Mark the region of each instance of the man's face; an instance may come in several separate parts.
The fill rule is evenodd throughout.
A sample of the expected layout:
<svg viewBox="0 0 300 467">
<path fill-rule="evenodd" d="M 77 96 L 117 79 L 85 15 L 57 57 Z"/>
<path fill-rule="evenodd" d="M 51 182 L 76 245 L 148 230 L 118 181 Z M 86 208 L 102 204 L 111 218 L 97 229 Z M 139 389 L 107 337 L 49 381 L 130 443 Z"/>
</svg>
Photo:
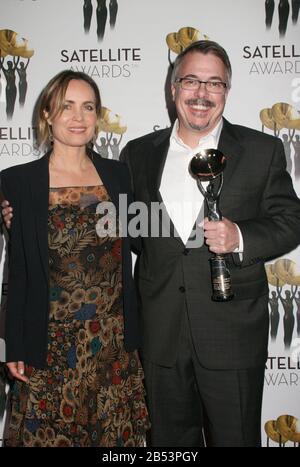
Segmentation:
<svg viewBox="0 0 300 467">
<path fill-rule="evenodd" d="M 172 85 L 172 93 L 176 108 L 179 121 L 179 135 L 184 142 L 189 145 L 194 146 L 198 144 L 199 139 L 209 133 L 217 124 L 220 120 L 222 116 L 228 92 L 228 88 L 224 89 L 224 93 L 218 94 L 208 92 L 202 83 L 198 90 L 183 90 L 178 82 Z M 202 81 L 221 81 L 227 83 L 227 75 L 225 67 L 222 61 L 217 57 L 211 53 L 205 54 L 198 52 L 191 52 L 184 57 L 177 71 L 177 78 L 185 77 L 198 79 Z"/>
</svg>

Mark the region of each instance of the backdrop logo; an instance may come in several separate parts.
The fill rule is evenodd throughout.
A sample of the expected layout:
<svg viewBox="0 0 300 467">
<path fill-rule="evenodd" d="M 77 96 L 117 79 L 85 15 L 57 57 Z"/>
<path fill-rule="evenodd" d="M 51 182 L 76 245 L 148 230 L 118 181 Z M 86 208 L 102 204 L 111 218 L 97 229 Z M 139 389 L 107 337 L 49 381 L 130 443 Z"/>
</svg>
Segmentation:
<svg viewBox="0 0 300 467">
<path fill-rule="evenodd" d="M 113 78 L 129 78 L 136 67 L 141 60 L 141 48 L 121 47 L 123 48 L 95 49 L 64 49 L 60 51 L 61 55 L 60 62 L 71 64 L 71 69 L 78 71 L 82 71 L 94 78 L 110 79 Z"/>
<path fill-rule="evenodd" d="M 166 40 L 168 47 L 168 54 L 169 64 L 173 65 L 170 55 L 171 51 L 177 54 L 181 53 L 184 49 L 194 42 L 203 39 L 208 39 L 207 35 L 200 33 L 199 30 L 192 27 L 183 27 L 177 31 L 179 32 L 172 32 L 167 35 Z"/>
<path fill-rule="evenodd" d="M 287 442 L 294 443 L 294 447 L 300 446 L 300 420 L 295 417 L 291 415 L 281 415 L 275 420 L 270 420 L 266 422 L 264 427 L 267 437 L 267 447 L 269 447 L 271 440 L 278 444 L 280 447 L 284 447 L 286 443 L 291 444 Z"/>
<path fill-rule="evenodd" d="M 284 37 L 286 33 L 288 25 L 289 17 L 292 16 L 292 22 L 295 26 L 298 20 L 300 5 L 300 0 L 291 0 L 291 9 L 289 0 L 279 0 L 277 8 L 278 18 L 278 28 L 280 37 Z M 265 0 L 265 23 L 267 29 L 271 29 L 273 21 L 274 16 L 275 4 L 275 0 Z"/>
<path fill-rule="evenodd" d="M 18 32 L 6 29 L 4 30 L 0 30 L 0 71 L 2 71 L 6 80 L 5 89 L 6 113 L 8 121 L 12 118 L 14 111 L 17 91 L 19 95 L 19 104 L 22 108 L 25 102 L 28 84 L 27 83 L 27 69 L 30 59 L 34 55 L 34 50 L 28 48 L 28 40 L 24 38 L 18 39 Z M 16 84 L 16 75 L 18 75 L 18 91 Z"/>
<path fill-rule="evenodd" d="M 272 291 L 269 299 L 270 315 L 270 335 L 272 340 L 276 341 L 280 319 L 279 304 L 281 304 L 283 311 L 282 322 L 284 334 L 284 343 L 285 349 L 289 349 L 292 343 L 295 324 L 298 337 L 300 336 L 300 291 L 296 297 L 297 290 L 300 284 L 300 276 L 296 271 L 297 266 L 295 262 L 289 259 L 285 259 L 283 258 L 265 266 L 267 275 L 268 283 L 276 288 Z M 283 294 L 283 287 L 285 287 L 285 290 Z"/>
<path fill-rule="evenodd" d="M 115 114 L 109 109 L 102 106 L 100 123 L 99 128 L 99 135 L 97 139 L 94 144 L 97 150 L 103 158 L 110 158 L 115 160 L 119 160 L 120 150 L 120 144 L 124 133 L 126 132 L 127 128 L 122 122 L 121 116 L 119 114 Z M 101 135 L 100 136 L 100 132 L 105 133 L 105 136 Z"/>
<path fill-rule="evenodd" d="M 263 44 L 265 45 L 258 45 L 253 47 L 249 45 L 245 45 L 243 48 L 243 58 L 247 60 L 251 60 L 251 64 L 249 74 L 254 74 L 252 73 L 265 75 L 288 74 L 300 73 L 300 60 L 296 60 L 300 57 L 300 48 L 294 44 L 290 45 L 282 44 L 284 45 Z"/>
<path fill-rule="evenodd" d="M 108 17 L 109 12 L 109 23 L 112 30 L 116 24 L 118 9 L 118 0 L 110 0 L 108 8 L 107 9 L 106 0 L 97 0 L 97 6 L 95 12 L 97 27 L 97 36 L 99 41 L 103 40 L 105 34 L 105 30 Z M 91 19 L 92 21 L 94 7 L 93 6 L 92 0 L 83 0 L 83 9 L 84 29 L 85 33 L 89 33 L 91 25 Z"/>
<path fill-rule="evenodd" d="M 0 157 L 27 157 L 32 156 L 39 157 L 41 154 L 39 149 L 36 145 L 36 127 L 10 127 L 0 126 Z"/>
<path fill-rule="evenodd" d="M 287 103 L 280 102 L 273 105 L 272 108 L 266 108 L 261 110 L 260 115 L 260 119 L 262 123 L 262 132 L 267 128 L 272 130 L 275 136 L 280 136 L 281 131 L 281 137 L 284 147 L 288 172 L 291 174 L 293 173 L 296 180 L 300 179 L 300 147 L 299 134 L 296 134 L 296 130 L 300 130 L 300 112 L 296 110 L 293 106 Z M 292 148 L 293 150 L 293 158 L 292 155 Z"/>
</svg>

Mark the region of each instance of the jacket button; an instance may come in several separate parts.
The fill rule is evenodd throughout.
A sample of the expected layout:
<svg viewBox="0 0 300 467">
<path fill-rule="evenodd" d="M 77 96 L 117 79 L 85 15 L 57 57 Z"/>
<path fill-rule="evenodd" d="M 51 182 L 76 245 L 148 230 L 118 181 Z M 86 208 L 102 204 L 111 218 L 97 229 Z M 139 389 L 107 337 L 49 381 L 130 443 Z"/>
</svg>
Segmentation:
<svg viewBox="0 0 300 467">
<path fill-rule="evenodd" d="M 180 292 L 183 293 L 185 292 L 185 287 L 184 286 L 180 286 L 179 289 Z"/>
<path fill-rule="evenodd" d="M 183 250 L 183 254 L 185 255 L 188 255 L 190 251 L 190 249 L 186 248 Z"/>
</svg>

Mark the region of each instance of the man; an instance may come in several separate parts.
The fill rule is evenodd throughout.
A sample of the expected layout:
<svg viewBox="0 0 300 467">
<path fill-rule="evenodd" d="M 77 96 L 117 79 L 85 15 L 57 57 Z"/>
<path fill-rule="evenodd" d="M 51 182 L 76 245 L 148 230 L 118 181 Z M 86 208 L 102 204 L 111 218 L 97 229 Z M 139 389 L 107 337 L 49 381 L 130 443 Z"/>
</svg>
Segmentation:
<svg viewBox="0 0 300 467">
<path fill-rule="evenodd" d="M 172 234 L 168 236 L 144 236 L 137 264 L 137 278 L 139 290 L 143 341 L 142 354 L 152 427 L 150 444 L 154 446 L 260 446 L 260 421 L 264 374 L 268 341 L 268 288 L 264 266 L 265 261 L 290 251 L 298 245 L 300 236 L 300 202 L 294 192 L 291 179 L 285 168 L 284 150 L 280 140 L 251 129 L 231 124 L 222 117 L 225 104 L 230 89 L 231 67 L 227 54 L 221 46 L 211 41 L 198 41 L 187 48 L 176 58 L 172 76 L 172 92 L 178 117 L 173 128 L 153 133 L 129 142 L 122 151 L 121 157 L 129 166 L 136 201 L 144 202 L 151 212 L 151 206 L 162 201 L 171 218 Z M 190 159 L 202 148 L 217 148 L 225 154 L 227 160 L 220 200 L 220 209 L 224 217 L 222 221 L 204 221 L 205 243 L 193 242 L 190 236 L 195 223 L 199 225 L 202 210 L 203 198 L 188 170 Z M 215 302 L 211 300 L 211 281 L 209 259 L 212 252 L 228 254 L 234 299 L 227 302 Z M 185 215 L 190 205 L 200 212 L 200 216 Z M 154 214 L 151 225 L 158 220 L 163 228 L 162 216 Z M 9 224 L 11 207 L 3 210 Z"/>
<path fill-rule="evenodd" d="M 285 169 L 285 157 L 281 140 L 251 129 L 231 124 L 222 117 L 231 82 L 231 68 L 229 59 L 224 49 L 212 41 L 199 41 L 186 48 L 176 59 L 172 75 L 172 92 L 178 118 L 173 128 L 156 132 L 129 142 L 124 149 L 121 157 L 130 168 L 135 199 L 148 204 L 163 201 L 179 237 L 143 238 L 137 276 L 140 296 L 143 337 L 142 353 L 148 399 L 152 424 L 152 444 L 156 446 L 199 446 L 202 441 L 202 428 L 205 427 L 205 444 L 211 446 L 260 446 L 261 408 L 264 374 L 268 342 L 268 289 L 264 265 L 265 260 L 284 254 L 298 246 L 300 235 L 300 203 L 294 192 L 291 179 Z M 212 222 L 206 220 L 204 226 L 205 244 L 197 248 L 188 248 L 186 243 L 196 218 L 187 223 L 183 210 L 172 210 L 172 203 L 200 202 L 202 196 L 188 170 L 189 160 L 202 148 L 218 148 L 227 158 L 223 186 L 220 197 L 220 209 L 224 217 L 222 221 Z M 211 301 L 210 252 L 228 254 L 234 299 L 228 302 Z"/>
</svg>

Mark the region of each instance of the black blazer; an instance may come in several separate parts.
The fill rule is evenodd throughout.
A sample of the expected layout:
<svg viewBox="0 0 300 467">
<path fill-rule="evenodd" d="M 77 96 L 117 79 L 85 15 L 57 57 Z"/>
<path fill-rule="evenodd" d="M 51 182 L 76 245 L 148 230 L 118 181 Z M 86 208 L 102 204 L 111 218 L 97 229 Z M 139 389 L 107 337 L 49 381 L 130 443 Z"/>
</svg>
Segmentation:
<svg viewBox="0 0 300 467">
<path fill-rule="evenodd" d="M 300 202 L 293 189 L 291 178 L 285 168 L 286 164 L 283 145 L 279 139 L 245 127 L 234 125 L 225 120 L 219 142 L 219 149 L 228 157 L 220 200 L 220 209 L 223 215 L 239 225 L 244 241 L 243 261 L 241 263 L 238 254 L 229 255 L 233 291 L 235 296 L 231 302 L 221 303 L 211 301 L 211 284 L 209 260 L 211 254 L 206 246 L 187 250 L 180 237 L 142 237 L 142 248 L 137 267 L 137 273 L 143 336 L 142 350 L 144 357 L 160 365 L 170 366 L 175 364 L 184 311 L 187 306 L 193 340 L 199 360 L 205 367 L 223 369 L 244 368 L 263 365 L 267 357 L 268 335 L 268 285 L 264 265 L 265 261 L 282 255 L 294 249 L 300 242 Z M 129 142 L 122 151 L 121 157 L 129 166 L 135 200 L 148 204 L 161 201 L 159 190 L 164 165 L 169 146 L 170 129 L 158 131 Z"/>
<path fill-rule="evenodd" d="M 48 284 L 49 280 L 48 263 L 48 215 L 49 193 L 49 153 L 39 160 L 9 168 L 1 172 L 1 186 L 5 199 L 9 200 L 14 209 L 14 216 L 11 228 L 11 245 L 9 257 L 9 272 L 5 338 L 6 346 L 6 361 L 23 361 L 38 368 L 44 368 L 46 360 L 49 300 Z M 139 345 L 139 336 L 136 297 L 132 271 L 130 241 L 128 237 L 122 237 L 123 281 L 123 304 L 125 328 L 125 346 L 128 351 L 136 349 Z M 128 195 L 128 202 L 131 203 L 130 180 L 127 167 L 120 162 L 102 158 L 99 154 L 93 152 L 91 159 L 117 209 L 119 202 L 118 196 L 123 193 Z"/>
</svg>

